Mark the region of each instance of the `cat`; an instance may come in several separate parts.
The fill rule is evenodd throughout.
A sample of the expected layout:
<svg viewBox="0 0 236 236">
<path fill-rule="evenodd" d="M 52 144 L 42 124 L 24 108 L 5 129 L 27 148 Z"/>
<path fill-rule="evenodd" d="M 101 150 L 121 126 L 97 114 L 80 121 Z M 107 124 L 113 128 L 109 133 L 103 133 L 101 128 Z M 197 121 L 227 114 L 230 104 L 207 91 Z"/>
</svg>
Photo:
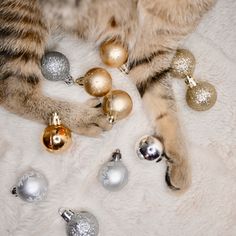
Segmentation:
<svg viewBox="0 0 236 236">
<path fill-rule="evenodd" d="M 40 87 L 43 80 L 40 67 L 40 61 L 45 52 L 49 40 L 54 31 L 62 31 L 94 43 L 98 46 L 106 40 L 115 39 L 119 41 L 128 48 L 129 56 L 126 66 L 129 71 L 129 77 L 136 85 L 148 110 L 158 136 L 164 144 L 167 160 L 166 183 L 172 189 L 183 193 L 191 184 L 191 174 L 188 156 L 177 118 L 175 101 L 171 87 L 170 65 L 177 48 L 183 39 L 194 30 L 204 14 L 213 7 L 215 0 L 110 0 L 1 0 L 0 5 L 0 102 L 3 107 L 12 112 L 24 117 L 46 123 L 51 113 L 57 111 L 60 115 L 64 124 L 77 133 L 89 136 L 95 136 L 111 128 L 107 118 L 103 113 L 98 100 L 94 99 L 84 104 L 55 100 L 42 94 Z"/>
</svg>

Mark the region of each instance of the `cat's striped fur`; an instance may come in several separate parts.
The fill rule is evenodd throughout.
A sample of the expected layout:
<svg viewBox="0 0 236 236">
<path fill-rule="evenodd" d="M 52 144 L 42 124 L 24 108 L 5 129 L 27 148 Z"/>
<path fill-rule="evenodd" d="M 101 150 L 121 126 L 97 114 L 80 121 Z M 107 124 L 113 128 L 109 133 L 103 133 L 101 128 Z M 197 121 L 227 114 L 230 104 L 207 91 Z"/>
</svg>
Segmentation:
<svg viewBox="0 0 236 236">
<path fill-rule="evenodd" d="M 175 102 L 171 88 L 169 69 L 171 61 L 180 41 L 195 28 L 204 13 L 212 7 L 214 0 L 124 0 L 31 0 L 1 0 L 0 5 L 0 101 L 2 106 L 15 113 L 42 122 L 47 122 L 50 114 L 54 111 L 58 111 L 66 125 L 74 131 L 86 135 L 94 135 L 111 128 L 96 101 L 86 104 L 72 104 L 65 101 L 56 101 L 42 94 L 40 88 L 41 74 L 39 64 L 47 44 L 48 36 L 55 28 L 75 34 L 89 41 L 93 41 L 98 45 L 108 39 L 115 38 L 119 40 L 129 48 L 129 59 L 127 65 L 130 71 L 129 76 L 136 83 L 145 104 L 149 110 L 153 122 L 157 130 L 160 130 L 161 138 L 164 144 L 168 162 L 166 181 L 171 188 L 185 190 L 190 184 L 190 169 L 187 156 L 181 135 L 176 114 Z"/>
</svg>

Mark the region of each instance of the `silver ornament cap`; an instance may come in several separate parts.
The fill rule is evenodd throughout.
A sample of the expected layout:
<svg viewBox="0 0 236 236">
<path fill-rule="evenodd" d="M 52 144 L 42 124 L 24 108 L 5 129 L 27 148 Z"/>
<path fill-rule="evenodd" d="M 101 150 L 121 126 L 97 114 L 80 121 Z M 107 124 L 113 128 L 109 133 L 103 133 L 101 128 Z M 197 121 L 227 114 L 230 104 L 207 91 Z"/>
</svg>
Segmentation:
<svg viewBox="0 0 236 236">
<path fill-rule="evenodd" d="M 72 76 L 71 78 L 70 71 L 70 66 L 69 61 L 65 55 L 59 52 L 55 51 L 46 52 L 42 59 L 41 64 L 41 70 L 44 77 L 49 80 L 54 81 L 63 81 L 69 84 L 73 83 Z"/>
<path fill-rule="evenodd" d="M 26 172 L 17 180 L 17 185 L 13 187 L 12 192 L 14 195 L 18 196 L 23 200 L 27 202 L 36 202 L 44 200 L 46 197 L 48 189 L 48 182 L 46 178 L 42 174 L 37 171 L 33 170 L 31 170 Z"/>
<path fill-rule="evenodd" d="M 139 141 L 136 144 L 135 148 L 137 156 L 141 159 L 144 160 L 144 159 L 150 161 L 156 160 L 156 162 L 158 162 L 162 160 L 163 152 L 164 154 L 164 149 L 163 145 L 160 141 L 160 140 L 152 136 L 150 136 L 146 135 L 146 136 L 141 137 Z"/>
<path fill-rule="evenodd" d="M 71 211 L 73 210 L 59 209 L 59 213 L 62 217 L 67 223 L 66 231 L 68 236 L 97 236 L 99 232 L 99 224 L 95 216 L 89 212 L 86 211 L 76 212 Z"/>
<path fill-rule="evenodd" d="M 118 149 L 112 154 L 112 159 L 104 164 L 101 168 L 99 172 L 99 180 L 105 189 L 109 190 L 110 191 L 118 191 L 120 190 L 127 184 L 128 180 L 128 171 L 124 164 L 121 161 L 121 154 L 119 149 Z"/>
</svg>

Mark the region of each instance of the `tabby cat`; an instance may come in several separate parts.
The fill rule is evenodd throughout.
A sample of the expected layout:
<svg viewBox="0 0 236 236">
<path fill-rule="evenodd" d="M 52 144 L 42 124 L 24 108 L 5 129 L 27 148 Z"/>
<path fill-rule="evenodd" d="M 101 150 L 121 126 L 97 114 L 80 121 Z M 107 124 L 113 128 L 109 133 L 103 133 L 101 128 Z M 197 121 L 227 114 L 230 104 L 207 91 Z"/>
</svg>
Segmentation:
<svg viewBox="0 0 236 236">
<path fill-rule="evenodd" d="M 194 30 L 202 17 L 214 4 L 214 0 L 86 0 L 0 0 L 0 102 L 3 107 L 21 116 L 41 122 L 47 122 L 51 113 L 57 111 L 66 125 L 73 131 L 80 134 L 93 136 L 111 128 L 96 100 L 87 104 L 72 104 L 66 101 L 59 101 L 43 95 L 40 88 L 43 78 L 40 67 L 40 62 L 49 40 L 55 29 L 74 34 L 83 39 L 95 42 L 98 46 L 104 41 L 115 38 L 122 42 L 129 49 L 129 57 L 127 65 L 129 70 L 129 76 L 136 84 L 146 106 L 150 113 L 151 119 L 164 144 L 168 162 L 166 176 L 166 181 L 169 187 L 174 190 L 185 190 L 189 187 L 191 180 L 190 168 L 186 151 L 181 135 L 176 113 L 175 102 L 171 87 L 170 64 L 179 44 L 184 37 Z"/>
</svg>

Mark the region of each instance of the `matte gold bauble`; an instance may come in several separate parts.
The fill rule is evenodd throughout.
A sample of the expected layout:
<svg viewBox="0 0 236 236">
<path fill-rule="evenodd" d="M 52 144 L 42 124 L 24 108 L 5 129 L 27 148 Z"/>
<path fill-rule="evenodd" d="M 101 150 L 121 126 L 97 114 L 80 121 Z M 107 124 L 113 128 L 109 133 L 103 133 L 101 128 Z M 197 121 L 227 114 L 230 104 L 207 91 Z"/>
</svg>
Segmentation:
<svg viewBox="0 0 236 236">
<path fill-rule="evenodd" d="M 132 100 L 128 93 L 124 92 L 126 91 L 118 90 L 113 90 L 105 96 L 103 102 L 103 107 L 104 113 L 108 115 L 109 117 L 109 121 L 112 123 L 116 121 L 124 118 L 128 116 L 130 113 L 132 109 L 133 105 Z"/>
<path fill-rule="evenodd" d="M 173 75 L 173 76 L 181 78 L 186 78 L 186 76 L 192 76 L 194 71 L 196 62 L 195 58 L 192 53 L 188 50 L 184 49 L 178 49 L 176 52 L 176 54 L 173 59 L 171 66 L 171 71 Z"/>
<path fill-rule="evenodd" d="M 83 85 L 87 93 L 88 93 L 93 96 L 97 97 L 101 97 L 106 95 L 112 88 L 112 79 L 110 75 L 105 69 L 101 68 L 95 68 L 91 69 L 86 73 L 84 77 L 82 77 L 75 81 L 80 85 Z"/>
<path fill-rule="evenodd" d="M 123 45 L 116 41 L 112 40 L 111 40 L 103 43 L 100 47 L 100 55 L 103 62 L 105 64 L 111 67 L 117 68 L 121 66 L 127 61 L 128 57 L 128 52 L 127 50 Z"/>
<path fill-rule="evenodd" d="M 216 90 L 213 85 L 209 83 L 204 81 L 199 81 L 201 82 L 197 82 L 195 86 L 191 87 L 188 88 L 186 95 L 186 99 L 187 103 L 190 107 L 191 108 L 197 111 L 204 111 L 208 110 L 212 107 L 213 107 L 216 102 L 217 98 L 217 94 Z"/>
<path fill-rule="evenodd" d="M 71 137 L 71 132 L 68 128 L 61 124 L 61 122 L 57 114 L 58 113 L 53 113 L 48 127 L 45 128 L 42 139 L 43 141 L 44 146 L 46 147 L 47 151 L 52 152 L 62 152 L 68 149 L 70 146 L 72 142 Z"/>
</svg>

